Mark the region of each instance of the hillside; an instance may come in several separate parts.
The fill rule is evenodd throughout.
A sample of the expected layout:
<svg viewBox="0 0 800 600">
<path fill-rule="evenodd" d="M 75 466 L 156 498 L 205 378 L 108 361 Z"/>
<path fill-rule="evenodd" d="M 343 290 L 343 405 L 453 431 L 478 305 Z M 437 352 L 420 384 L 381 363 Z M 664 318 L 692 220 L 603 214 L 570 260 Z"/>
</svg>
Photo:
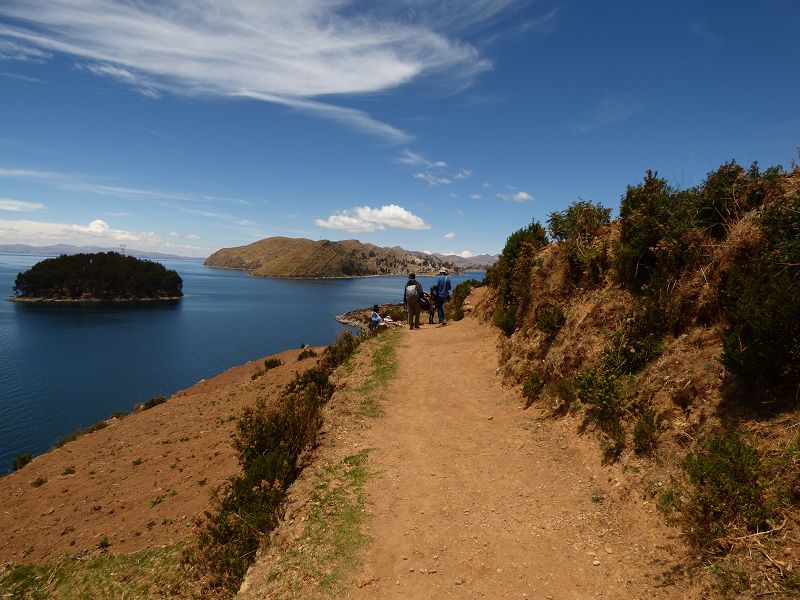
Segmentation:
<svg viewBox="0 0 800 600">
<path fill-rule="evenodd" d="M 354 277 L 376 275 L 404 275 L 410 272 L 421 274 L 434 274 L 443 266 L 456 273 L 460 270 L 451 263 L 429 256 L 416 256 L 396 248 L 383 248 L 353 240 L 334 242 L 326 240 L 314 241 L 302 238 L 270 237 L 245 246 L 221 249 L 210 256 L 203 262 L 206 266 L 244 270 L 255 276 L 291 278 L 321 278 Z"/>
</svg>

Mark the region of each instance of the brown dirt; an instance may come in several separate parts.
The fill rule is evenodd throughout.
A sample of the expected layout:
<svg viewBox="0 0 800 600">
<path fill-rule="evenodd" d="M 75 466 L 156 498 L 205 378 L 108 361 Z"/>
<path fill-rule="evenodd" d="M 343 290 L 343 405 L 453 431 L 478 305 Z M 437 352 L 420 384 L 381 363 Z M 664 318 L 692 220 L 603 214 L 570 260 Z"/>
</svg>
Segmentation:
<svg viewBox="0 0 800 600">
<path fill-rule="evenodd" d="M 230 440 L 236 416 L 259 396 L 268 397 L 290 380 L 297 368 L 309 368 L 314 359 L 297 362 L 298 349 L 277 354 L 284 364 L 252 379 L 251 375 L 263 369 L 263 358 L 237 367 L 174 395 L 166 403 L 108 422 L 107 428 L 84 436 L 37 458 L 21 470 L 0 479 L 0 565 L 41 562 L 62 554 L 77 555 L 93 552 L 102 538 L 107 536 L 113 553 L 131 552 L 185 540 L 195 532 L 194 520 L 209 508 L 210 492 L 238 469 Z M 31 486 L 40 477 L 47 481 L 38 487 Z"/>
<path fill-rule="evenodd" d="M 318 463 L 331 463 L 357 448 L 370 448 L 366 530 L 372 541 L 347 591 L 337 596 L 356 599 L 489 598 L 697 598 L 676 574 L 686 552 L 675 530 L 665 527 L 652 502 L 629 492 L 626 476 L 619 467 L 602 467 L 600 448 L 592 435 L 576 436 L 580 422 L 570 417 L 556 421 L 533 409 L 525 411 L 519 392 L 501 385 L 497 359 L 497 331 L 471 317 L 443 328 L 424 326 L 420 331 L 404 331 L 398 351 L 399 372 L 383 395 L 384 416 L 372 421 L 327 421 L 326 447 L 319 450 Z M 262 556 L 249 575 L 242 598 L 283 597 L 279 583 L 267 581 L 283 547 L 301 535 L 305 491 L 311 485 L 301 477 L 292 495 L 286 523 L 273 536 L 272 547 Z"/>
</svg>

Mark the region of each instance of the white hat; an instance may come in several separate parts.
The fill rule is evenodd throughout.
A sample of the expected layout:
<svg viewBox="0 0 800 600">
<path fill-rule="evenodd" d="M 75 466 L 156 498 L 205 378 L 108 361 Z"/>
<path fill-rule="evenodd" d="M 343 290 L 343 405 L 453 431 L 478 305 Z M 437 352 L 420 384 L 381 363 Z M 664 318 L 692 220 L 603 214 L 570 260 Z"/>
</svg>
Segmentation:
<svg viewBox="0 0 800 600">
<path fill-rule="evenodd" d="M 442 267 L 439 271 L 440 275 L 442 273 L 447 274 L 448 272 L 448 270 L 446 268 Z"/>
</svg>

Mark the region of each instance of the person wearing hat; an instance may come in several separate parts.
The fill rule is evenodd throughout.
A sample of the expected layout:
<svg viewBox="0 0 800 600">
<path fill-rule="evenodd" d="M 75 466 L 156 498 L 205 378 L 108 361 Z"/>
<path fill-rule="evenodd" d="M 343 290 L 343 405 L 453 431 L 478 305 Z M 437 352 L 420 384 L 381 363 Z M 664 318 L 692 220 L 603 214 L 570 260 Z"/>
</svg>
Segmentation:
<svg viewBox="0 0 800 600">
<path fill-rule="evenodd" d="M 445 326 L 446 322 L 443 305 L 450 298 L 451 284 L 448 274 L 448 270 L 446 268 L 442 267 L 439 272 L 439 276 L 437 280 L 436 289 L 436 308 L 438 313 L 439 323 L 440 327 Z"/>
<path fill-rule="evenodd" d="M 379 313 L 379 307 L 376 303 L 373 307 L 373 313 L 372 311 L 369 327 L 370 331 L 376 330 L 379 325 L 383 324 L 383 320 Z"/>
</svg>

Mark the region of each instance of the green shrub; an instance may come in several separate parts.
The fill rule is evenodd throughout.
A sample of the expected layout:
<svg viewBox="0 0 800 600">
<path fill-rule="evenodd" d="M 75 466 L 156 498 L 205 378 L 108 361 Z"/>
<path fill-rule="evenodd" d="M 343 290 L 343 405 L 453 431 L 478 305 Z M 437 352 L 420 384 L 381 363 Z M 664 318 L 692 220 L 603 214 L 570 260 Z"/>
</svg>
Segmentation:
<svg viewBox="0 0 800 600">
<path fill-rule="evenodd" d="M 767 198 L 780 192 L 780 177 L 782 170 L 781 166 L 769 168 L 764 173 L 760 172 L 758 165 L 755 161 L 747 171 L 733 160 L 722 165 L 715 171 L 708 174 L 700 189 L 699 221 L 714 238 L 721 239 L 726 236 L 728 225 L 737 220 L 746 212 L 761 205 Z"/>
<path fill-rule="evenodd" d="M 507 308 L 518 305 L 525 296 L 529 279 L 531 262 L 536 253 L 548 243 L 545 229 L 536 221 L 532 221 L 527 227 L 516 231 L 509 236 L 498 260 L 487 272 L 486 282 L 497 290 L 500 303 L 502 308 Z"/>
<path fill-rule="evenodd" d="M 661 419 L 654 409 L 648 408 L 641 413 L 635 422 L 632 435 L 633 447 L 636 452 L 642 454 L 652 452 L 655 448 L 657 444 L 657 440 L 661 427 Z"/>
<path fill-rule="evenodd" d="M 66 437 L 55 444 L 53 448 L 59 448 L 68 443 L 75 440 L 83 435 L 89 434 L 106 428 L 109 424 L 105 421 L 100 421 L 85 428 L 81 428 L 74 431 Z"/>
<path fill-rule="evenodd" d="M 624 441 L 624 431 L 621 420 L 624 412 L 625 397 L 621 390 L 620 384 L 615 374 L 605 369 L 595 369 L 579 372 L 575 377 L 576 396 L 579 401 L 589 405 L 587 415 L 600 429 L 607 436 L 620 448 Z"/>
<path fill-rule="evenodd" d="M 42 477 L 38 477 L 37 479 L 32 482 L 31 481 L 31 486 L 37 488 L 41 486 L 47 482 L 48 481 L 46 478 Z"/>
<path fill-rule="evenodd" d="M 473 289 L 482 285 L 477 279 L 469 279 L 457 285 L 452 294 L 451 300 L 452 316 L 452 320 L 457 321 L 463 319 L 464 315 L 463 310 L 463 304 Z"/>
<path fill-rule="evenodd" d="M 516 310 L 512 308 L 507 309 L 499 308 L 495 311 L 493 318 L 493 322 L 506 336 L 510 336 L 513 334 L 516 324 Z"/>
<path fill-rule="evenodd" d="M 151 398 L 144 402 L 142 406 L 143 410 L 147 410 L 164 403 L 168 400 L 165 396 L 156 396 Z"/>
<path fill-rule="evenodd" d="M 722 287 L 721 302 L 726 327 L 722 335 L 723 351 L 722 361 L 726 368 L 753 384 L 784 384 L 795 388 L 800 382 L 800 197 L 793 196 L 775 202 L 764 210 L 760 220 L 762 231 L 761 240 L 748 258 L 734 266 L 725 277 Z"/>
<path fill-rule="evenodd" d="M 283 364 L 281 360 L 282 359 L 275 357 L 264 360 L 264 369 L 269 370 L 277 367 Z"/>
<path fill-rule="evenodd" d="M 300 353 L 297 360 L 300 361 L 309 358 L 315 357 L 319 354 L 312 348 L 304 348 Z"/>
<path fill-rule="evenodd" d="M 563 311 L 560 306 L 549 304 L 545 304 L 538 310 L 537 323 L 539 329 L 550 336 L 555 336 L 565 323 L 565 316 Z"/>
<path fill-rule="evenodd" d="M 20 453 L 17 457 L 13 459 L 12 464 L 12 470 L 15 471 L 19 470 L 31 462 L 33 457 L 30 453 Z"/>
<path fill-rule="evenodd" d="M 725 437 L 709 439 L 699 452 L 689 456 L 684 463 L 684 468 L 689 478 L 691 489 L 682 507 L 682 511 L 695 539 L 700 545 L 707 546 L 717 539 L 726 535 L 731 527 L 738 527 L 753 531 L 763 524 L 769 513 L 764 497 L 764 489 L 760 480 L 763 472 L 759 456 L 755 450 L 747 444 L 736 434 Z"/>
<path fill-rule="evenodd" d="M 571 406 L 578 398 L 575 382 L 572 378 L 563 378 L 555 383 L 554 389 L 557 396 L 564 402 L 567 407 Z"/>
<path fill-rule="evenodd" d="M 326 369 L 332 370 L 342 364 L 353 354 L 359 343 L 359 339 L 349 331 L 345 330 L 338 334 L 336 340 L 325 349 L 323 353 L 323 362 Z"/>
<path fill-rule="evenodd" d="M 594 240 L 604 226 L 610 222 L 611 209 L 587 201 L 579 200 L 571 205 L 564 211 L 550 213 L 547 224 L 550 235 L 554 240 L 564 242 L 569 278 L 576 282 L 584 278 L 593 285 L 600 283 L 608 262 L 608 249 L 606 245 L 593 244 Z"/>
<path fill-rule="evenodd" d="M 545 385 L 544 375 L 539 371 L 535 370 L 530 372 L 523 383 L 522 394 L 526 401 L 526 407 L 530 406 L 540 397 Z"/>
<path fill-rule="evenodd" d="M 638 371 L 661 354 L 664 334 L 664 317 L 658 310 L 654 303 L 639 299 L 636 303 L 634 311 L 625 319 L 622 325 L 612 336 L 611 345 L 604 353 L 604 365 L 607 370 L 620 374 L 630 374 Z"/>
</svg>

